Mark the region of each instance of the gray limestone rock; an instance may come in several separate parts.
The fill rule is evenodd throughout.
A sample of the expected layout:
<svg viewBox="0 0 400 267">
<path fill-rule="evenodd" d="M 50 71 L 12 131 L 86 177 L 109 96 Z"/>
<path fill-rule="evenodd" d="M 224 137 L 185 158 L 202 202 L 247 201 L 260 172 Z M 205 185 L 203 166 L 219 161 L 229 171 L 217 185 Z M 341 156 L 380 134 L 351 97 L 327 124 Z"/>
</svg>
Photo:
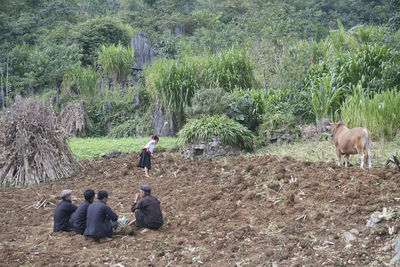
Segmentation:
<svg viewBox="0 0 400 267">
<path fill-rule="evenodd" d="M 366 226 L 369 227 L 373 227 L 383 219 L 379 216 L 381 216 L 384 214 L 381 212 L 378 211 L 374 212 L 371 216 L 369 221 L 368 219 Z"/>
</svg>

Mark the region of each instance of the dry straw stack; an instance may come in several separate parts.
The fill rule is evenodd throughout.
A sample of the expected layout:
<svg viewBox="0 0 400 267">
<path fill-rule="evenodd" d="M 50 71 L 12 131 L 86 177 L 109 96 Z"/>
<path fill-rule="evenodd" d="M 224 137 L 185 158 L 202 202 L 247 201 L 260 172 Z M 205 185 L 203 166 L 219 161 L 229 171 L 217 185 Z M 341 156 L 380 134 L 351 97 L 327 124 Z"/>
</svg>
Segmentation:
<svg viewBox="0 0 400 267">
<path fill-rule="evenodd" d="M 0 122 L 0 185 L 22 186 L 25 185 L 38 184 L 42 182 L 53 181 L 68 176 L 79 169 L 79 165 L 74 158 L 66 140 L 65 132 L 58 126 L 56 117 L 53 111 L 42 102 L 34 98 L 25 99 L 17 97 L 14 104 L 3 112 Z"/>
<path fill-rule="evenodd" d="M 89 118 L 85 110 L 84 102 L 82 99 L 79 103 L 70 104 L 63 109 L 58 116 L 58 121 L 63 128 L 66 133 L 68 137 L 82 137 L 86 136 L 86 128 L 91 126 Z"/>
</svg>

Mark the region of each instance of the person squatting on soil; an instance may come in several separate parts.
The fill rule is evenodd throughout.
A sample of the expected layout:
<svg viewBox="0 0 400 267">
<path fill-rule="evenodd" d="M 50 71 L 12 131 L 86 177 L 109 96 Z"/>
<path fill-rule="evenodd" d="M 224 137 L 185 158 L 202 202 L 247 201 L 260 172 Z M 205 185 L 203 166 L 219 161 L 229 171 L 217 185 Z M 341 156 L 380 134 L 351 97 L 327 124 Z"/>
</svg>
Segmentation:
<svg viewBox="0 0 400 267">
<path fill-rule="evenodd" d="M 108 200 L 108 192 L 105 190 L 100 190 L 97 195 L 98 200 L 94 203 L 89 206 L 87 212 L 87 219 L 86 228 L 84 234 L 86 236 L 91 237 L 97 240 L 104 237 L 112 238 L 113 229 L 118 228 L 118 215 L 106 204 Z"/>
<path fill-rule="evenodd" d="M 87 212 L 89 205 L 91 205 L 94 201 L 95 197 L 95 193 L 93 189 L 89 189 L 85 190 L 84 195 L 85 200 L 81 203 L 77 210 L 72 214 L 71 218 L 73 229 L 74 229 L 76 233 L 83 235 L 85 231 L 87 219 Z"/>
<path fill-rule="evenodd" d="M 140 157 L 139 164 L 138 162 L 137 167 L 139 167 L 144 168 L 146 177 L 149 177 L 149 171 L 151 168 L 151 157 L 153 154 L 154 149 L 159 140 L 159 137 L 156 135 L 154 135 L 150 141 L 145 145 L 141 152 Z"/>
<path fill-rule="evenodd" d="M 160 206 L 160 201 L 155 197 L 151 195 L 151 188 L 147 185 L 142 185 L 139 187 L 140 191 L 140 195 L 141 199 L 138 203 L 139 192 L 136 195 L 135 201 L 132 206 L 132 212 L 134 212 L 136 220 L 136 226 L 139 227 L 147 228 L 155 230 L 160 228 L 163 224 L 163 218 Z"/>
<path fill-rule="evenodd" d="M 72 230 L 71 217 L 72 213 L 78 208 L 76 206 L 72 204 L 71 200 L 71 196 L 72 190 L 66 189 L 61 192 L 60 196 L 62 200 L 58 203 L 55 209 L 54 214 L 54 224 L 53 228 L 54 232 L 62 231 L 66 231 L 68 232 Z"/>
</svg>

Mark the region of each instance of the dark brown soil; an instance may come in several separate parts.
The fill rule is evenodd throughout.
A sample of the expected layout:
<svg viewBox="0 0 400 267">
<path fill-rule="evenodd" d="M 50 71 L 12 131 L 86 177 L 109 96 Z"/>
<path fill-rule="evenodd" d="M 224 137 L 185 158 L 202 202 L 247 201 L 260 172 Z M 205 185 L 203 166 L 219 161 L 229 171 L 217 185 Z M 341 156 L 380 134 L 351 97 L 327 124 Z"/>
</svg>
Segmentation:
<svg viewBox="0 0 400 267">
<path fill-rule="evenodd" d="M 103 159 L 81 162 L 86 169 L 70 178 L 28 188 L 0 188 L 0 265 L 16 266 L 25 264 L 38 266 L 53 265 L 97 266 L 101 265 L 128 266 L 186 266 L 190 264 L 210 266 L 271 265 L 275 263 L 281 266 L 312 265 L 359 265 L 384 266 L 394 255 L 394 244 L 400 228 L 399 211 L 400 190 L 399 186 L 400 174 L 397 170 L 389 168 L 376 168 L 362 170 L 358 167 L 338 167 L 332 163 L 299 162 L 291 158 L 281 158 L 266 156 L 250 156 L 223 158 L 215 160 L 184 160 L 176 154 L 162 153 L 153 158 L 152 178 L 144 178 L 143 170 L 135 167 L 139 155 L 133 154 L 117 159 Z M 130 208 L 139 184 L 148 183 L 161 202 L 166 224 L 160 230 L 143 233 L 138 229 L 133 236 L 116 235 L 110 240 L 96 242 L 74 233 L 52 233 L 53 213 L 58 194 L 62 190 L 68 188 L 73 190 L 76 206 L 82 199 L 83 190 L 90 187 L 95 190 L 106 189 L 110 192 L 109 205 L 120 215 L 126 214 L 129 220 L 133 218 Z M 395 212 L 395 216 L 372 229 L 365 226 L 372 212 L 382 211 L 384 207 Z M 357 239 L 347 245 L 343 233 L 351 230 Z M 46 204 L 37 209 L 33 206 L 46 199 Z M 394 228 L 394 233 L 389 235 L 389 226 Z"/>
</svg>

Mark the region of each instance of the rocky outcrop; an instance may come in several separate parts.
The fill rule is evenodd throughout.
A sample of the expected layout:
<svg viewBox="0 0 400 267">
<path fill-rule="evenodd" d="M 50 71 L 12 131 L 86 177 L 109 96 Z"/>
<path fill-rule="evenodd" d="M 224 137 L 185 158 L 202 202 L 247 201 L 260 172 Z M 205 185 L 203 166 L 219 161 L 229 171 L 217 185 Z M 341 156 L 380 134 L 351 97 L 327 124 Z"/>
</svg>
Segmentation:
<svg viewBox="0 0 400 267">
<path fill-rule="evenodd" d="M 154 49 L 151 46 L 145 34 L 141 32 L 139 32 L 131 39 L 130 43 L 131 47 L 134 52 L 135 61 L 134 70 L 135 71 L 137 71 L 142 70 L 143 66 L 147 63 L 152 62 L 153 59 L 157 56 L 158 52 Z"/>
<path fill-rule="evenodd" d="M 172 120 L 173 119 L 169 119 L 167 115 L 162 108 L 160 104 L 156 101 L 154 105 L 154 113 L 152 117 L 152 126 L 154 134 L 158 135 L 159 136 L 175 136 L 176 132 L 176 129 Z"/>
</svg>

